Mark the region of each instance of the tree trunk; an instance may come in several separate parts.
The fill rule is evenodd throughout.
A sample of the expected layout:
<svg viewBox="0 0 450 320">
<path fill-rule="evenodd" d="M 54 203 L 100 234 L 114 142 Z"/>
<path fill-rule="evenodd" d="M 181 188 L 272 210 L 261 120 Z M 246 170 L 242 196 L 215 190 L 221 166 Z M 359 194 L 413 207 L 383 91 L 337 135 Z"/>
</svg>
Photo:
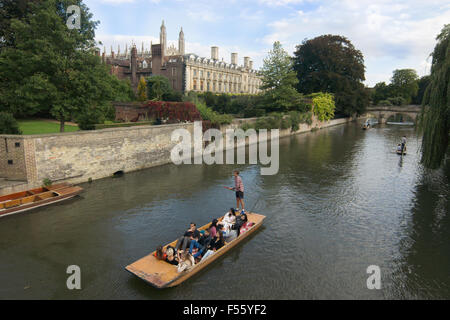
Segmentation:
<svg viewBox="0 0 450 320">
<path fill-rule="evenodd" d="M 64 132 L 64 130 L 65 120 L 61 120 L 60 123 L 60 132 Z"/>
</svg>

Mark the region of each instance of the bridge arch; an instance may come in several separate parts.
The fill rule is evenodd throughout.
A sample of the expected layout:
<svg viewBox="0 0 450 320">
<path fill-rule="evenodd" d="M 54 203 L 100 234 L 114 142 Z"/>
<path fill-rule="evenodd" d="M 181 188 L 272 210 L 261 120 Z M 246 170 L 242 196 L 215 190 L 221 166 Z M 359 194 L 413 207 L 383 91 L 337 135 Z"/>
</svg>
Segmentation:
<svg viewBox="0 0 450 320">
<path fill-rule="evenodd" d="M 369 116 L 372 117 L 377 118 L 379 123 L 386 123 L 392 117 L 400 117 L 401 114 L 402 119 L 407 119 L 412 122 L 416 124 L 418 116 L 421 110 L 421 106 L 417 105 L 409 105 L 407 106 L 372 106 L 367 108 L 366 113 L 362 116 L 365 117 Z"/>
</svg>

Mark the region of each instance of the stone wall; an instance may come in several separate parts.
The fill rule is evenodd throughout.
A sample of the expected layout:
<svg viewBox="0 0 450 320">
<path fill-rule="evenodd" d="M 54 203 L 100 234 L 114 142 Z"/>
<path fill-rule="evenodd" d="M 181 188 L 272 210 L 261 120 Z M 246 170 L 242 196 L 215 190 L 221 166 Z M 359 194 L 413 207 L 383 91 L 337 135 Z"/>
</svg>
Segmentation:
<svg viewBox="0 0 450 320">
<path fill-rule="evenodd" d="M 25 151 L 24 140 L 23 136 L 5 135 L 1 137 L 0 146 L 0 177 L 9 179 L 14 180 L 27 180 L 26 171 Z"/>
<path fill-rule="evenodd" d="M 186 129 L 193 135 L 194 123 L 184 123 L 154 126 L 142 126 L 104 129 L 100 130 L 26 136 L 0 135 L 0 179 L 27 181 L 19 184 L 14 188 L 0 184 L 0 195 L 40 186 L 45 178 L 55 182 L 66 181 L 72 183 L 79 183 L 111 176 L 117 172 L 128 172 L 170 163 L 170 152 L 177 143 L 171 142 L 171 135 L 174 129 Z M 313 128 L 322 128 L 350 122 L 352 118 L 345 118 L 321 122 L 314 120 L 312 125 L 301 124 L 298 131 L 280 130 L 280 137 L 287 136 L 309 131 Z M 244 122 L 255 122 L 256 118 L 249 119 L 235 119 L 232 124 L 222 127 L 221 131 L 240 128 Z"/>
<path fill-rule="evenodd" d="M 148 109 L 144 107 L 142 103 L 131 102 L 129 103 L 113 103 L 113 107 L 115 108 L 115 120 L 118 121 L 129 122 L 133 122 L 144 119 Z"/>
<path fill-rule="evenodd" d="M 193 124 L 189 123 L 154 126 L 143 126 L 86 131 L 56 134 L 21 136 L 1 135 L 0 139 L 3 143 L 0 152 L 0 178 L 5 178 L 11 180 L 26 180 L 29 188 L 41 185 L 44 179 L 49 179 L 55 182 L 62 181 L 73 183 L 78 183 L 110 176 L 119 171 L 127 172 L 164 164 L 171 162 L 170 153 L 175 143 L 171 141 L 171 135 L 174 129 L 183 128 L 193 133 Z M 7 158 L 13 159 L 13 165 L 8 165 Z M 15 147 L 16 142 L 20 142 L 20 146 Z M 6 153 L 6 144 L 9 148 Z M 0 188 L 0 194 L 4 193 Z"/>
</svg>

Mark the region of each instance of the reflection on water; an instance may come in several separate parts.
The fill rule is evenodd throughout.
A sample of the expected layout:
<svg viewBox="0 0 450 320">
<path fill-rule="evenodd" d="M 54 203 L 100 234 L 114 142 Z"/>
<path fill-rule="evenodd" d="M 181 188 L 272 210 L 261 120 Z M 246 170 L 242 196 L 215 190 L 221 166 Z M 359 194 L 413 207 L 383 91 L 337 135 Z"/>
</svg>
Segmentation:
<svg viewBox="0 0 450 320">
<path fill-rule="evenodd" d="M 280 139 L 280 170 L 276 176 L 260 176 L 258 165 L 186 165 L 182 166 L 168 165 L 127 174 L 119 178 L 105 179 L 82 185 L 86 190 L 79 199 L 0 219 L 0 298 L 89 299 L 210 299 L 244 298 L 248 299 L 437 298 L 450 298 L 449 187 L 447 175 L 441 171 L 428 173 L 418 165 L 420 141 L 412 127 L 381 125 L 364 132 L 356 123 Z M 245 186 L 246 207 L 267 216 L 263 228 L 196 276 L 177 287 L 164 290 L 155 289 L 125 271 L 126 265 L 147 254 L 159 245 L 172 241 L 183 232 L 192 220 L 201 225 L 222 214 L 235 203 L 234 194 L 222 187 L 234 185 L 231 173 L 234 168 L 240 168 Z M 82 291 L 66 290 L 66 267 L 73 264 L 80 265 L 82 274 Z M 372 264 L 380 266 L 382 274 L 382 290 L 368 290 L 366 268 Z M 395 147 L 404 133 L 408 140 L 408 154 L 402 158 L 395 153 Z"/>
</svg>

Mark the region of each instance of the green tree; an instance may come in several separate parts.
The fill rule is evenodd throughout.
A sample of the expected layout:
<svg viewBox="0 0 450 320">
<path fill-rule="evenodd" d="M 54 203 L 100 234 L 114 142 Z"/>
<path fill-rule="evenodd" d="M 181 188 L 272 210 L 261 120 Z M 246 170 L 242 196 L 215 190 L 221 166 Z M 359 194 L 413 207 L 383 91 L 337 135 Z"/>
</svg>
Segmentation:
<svg viewBox="0 0 450 320">
<path fill-rule="evenodd" d="M 95 55 L 95 29 L 98 23 L 92 20 L 92 15 L 84 3 L 80 0 L 47 0 L 29 4 L 29 12 L 24 19 L 11 19 L 10 30 L 14 37 L 14 46 L 3 47 L 0 53 L 0 104 L 2 108 L 20 116 L 29 116 L 38 112 L 51 114 L 55 118 L 60 121 L 60 131 L 64 131 L 64 122 L 78 118 L 84 113 L 90 114 L 93 108 L 107 110 L 109 101 L 124 97 L 130 92 L 124 89 L 121 93 L 115 90 L 124 88 L 125 84 L 109 74 L 107 66 L 101 64 L 100 58 Z M 70 5 L 78 5 L 81 10 L 81 29 L 69 29 L 66 24 L 68 14 L 65 9 Z"/>
<path fill-rule="evenodd" d="M 295 87 L 298 82 L 295 71 L 293 69 L 293 63 L 292 59 L 284 49 L 279 41 L 276 41 L 268 55 L 263 61 L 263 66 L 261 70 L 262 80 L 262 84 L 261 89 L 265 90 L 265 99 L 268 111 L 279 111 L 283 112 L 296 109 L 301 104 L 303 96 L 297 92 Z"/>
<path fill-rule="evenodd" d="M 11 113 L 3 112 L 5 111 L 0 111 L 0 134 L 20 134 L 22 133 L 16 120 Z"/>
<path fill-rule="evenodd" d="M 146 82 L 144 77 L 141 76 L 138 86 L 137 90 L 138 100 L 139 101 L 143 101 L 147 100 L 146 86 Z"/>
<path fill-rule="evenodd" d="M 393 75 L 391 80 L 392 92 L 391 97 L 395 97 L 399 96 L 405 99 L 407 103 L 411 102 L 413 97 L 417 95 L 419 86 L 418 85 L 418 76 L 415 70 L 411 69 L 397 69 L 393 71 Z"/>
<path fill-rule="evenodd" d="M 421 162 L 428 168 L 437 168 L 441 165 L 446 153 L 448 149 L 450 126 L 450 30 L 450 24 L 446 24 L 436 39 L 437 43 L 432 54 L 433 59 L 431 69 L 430 82 L 425 92 L 420 122 L 420 126 L 423 131 Z"/>
<path fill-rule="evenodd" d="M 10 24 L 13 19 L 17 19 L 20 20 L 25 19 L 30 12 L 31 8 L 30 4 L 39 0 L 2 0 L 0 3 L 0 50 L 4 47 L 15 47 L 15 36 Z"/>
<path fill-rule="evenodd" d="M 172 92 L 172 89 L 170 84 L 168 78 L 165 77 L 160 75 L 154 75 L 147 78 L 147 95 L 148 99 L 157 101 L 161 101 L 163 100 L 163 96 L 164 94 L 168 94 Z"/>
<path fill-rule="evenodd" d="M 297 87 L 299 92 L 306 94 L 310 94 L 316 92 L 326 92 L 334 94 L 336 103 L 336 113 L 345 115 L 362 114 L 369 102 L 369 96 L 368 91 L 362 83 L 365 79 L 364 72 L 365 72 L 364 59 L 361 51 L 357 50 L 347 38 L 337 35 L 323 35 L 310 40 L 304 40 L 301 45 L 297 45 L 294 55 L 294 68 L 297 73 L 297 77 L 299 81 Z"/>
<path fill-rule="evenodd" d="M 392 88 L 389 84 L 387 86 L 385 82 L 379 82 L 374 86 L 372 96 L 372 101 L 374 105 L 379 105 L 377 104 L 381 101 L 386 100 L 391 96 Z"/>
<path fill-rule="evenodd" d="M 321 121 L 326 121 L 331 119 L 334 117 L 335 107 L 334 96 L 329 93 L 314 93 L 308 96 L 308 97 L 312 98 L 313 106 L 313 112 L 317 119 Z"/>
<path fill-rule="evenodd" d="M 413 98 L 412 103 L 418 105 L 422 104 L 425 92 L 430 82 L 430 77 L 429 75 L 421 77 L 418 81 L 418 90 L 417 95 Z"/>
</svg>

